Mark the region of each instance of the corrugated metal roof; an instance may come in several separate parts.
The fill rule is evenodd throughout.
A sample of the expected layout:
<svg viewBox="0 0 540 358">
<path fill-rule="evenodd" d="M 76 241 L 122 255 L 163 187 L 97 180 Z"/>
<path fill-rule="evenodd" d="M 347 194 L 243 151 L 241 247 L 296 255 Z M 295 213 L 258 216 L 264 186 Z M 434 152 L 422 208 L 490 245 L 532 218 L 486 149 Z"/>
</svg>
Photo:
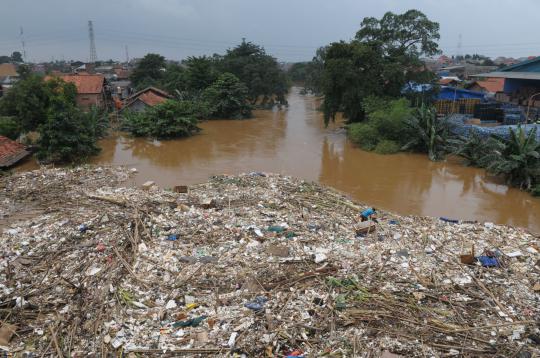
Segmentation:
<svg viewBox="0 0 540 358">
<path fill-rule="evenodd" d="M 486 78 L 500 78 L 519 79 L 523 79 L 540 80 L 540 72 L 507 72 L 495 71 L 497 72 L 481 73 L 483 74 L 472 75 L 469 77 Z"/>
<path fill-rule="evenodd" d="M 14 164 L 25 157 L 30 154 L 27 150 L 25 146 L 6 137 L 0 135 L 0 167 L 8 167 Z"/>
<path fill-rule="evenodd" d="M 521 69 L 521 71 L 515 71 L 517 72 L 538 72 L 538 68 L 540 68 L 540 56 L 538 57 L 534 57 L 524 61 L 505 67 L 500 70 L 502 72 L 514 71 L 514 70 L 522 68 Z M 523 69 L 528 69 L 528 71 L 523 71 Z"/>
</svg>

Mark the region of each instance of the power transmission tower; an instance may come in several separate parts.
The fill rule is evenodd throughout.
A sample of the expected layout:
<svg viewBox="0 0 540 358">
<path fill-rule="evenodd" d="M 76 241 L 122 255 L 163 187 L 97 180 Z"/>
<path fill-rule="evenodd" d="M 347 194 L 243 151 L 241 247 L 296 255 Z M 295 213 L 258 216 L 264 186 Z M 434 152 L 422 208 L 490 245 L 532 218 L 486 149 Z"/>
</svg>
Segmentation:
<svg viewBox="0 0 540 358">
<path fill-rule="evenodd" d="M 96 51 L 94 34 L 92 21 L 88 21 L 88 29 L 90 44 L 90 57 L 89 62 L 94 64 L 97 60 L 97 55 Z"/>
<path fill-rule="evenodd" d="M 24 31 L 22 25 L 20 28 L 20 37 L 22 46 L 23 54 L 23 58 L 24 62 L 27 62 L 27 56 L 25 47 L 25 43 L 23 35 L 24 35 Z"/>
</svg>

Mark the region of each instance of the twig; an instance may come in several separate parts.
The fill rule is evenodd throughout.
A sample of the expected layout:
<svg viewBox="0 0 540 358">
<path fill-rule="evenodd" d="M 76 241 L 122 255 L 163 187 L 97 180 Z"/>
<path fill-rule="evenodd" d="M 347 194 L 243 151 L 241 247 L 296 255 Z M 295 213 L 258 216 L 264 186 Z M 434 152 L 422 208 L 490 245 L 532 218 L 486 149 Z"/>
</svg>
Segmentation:
<svg viewBox="0 0 540 358">
<path fill-rule="evenodd" d="M 149 288 L 150 288 L 146 282 L 138 277 L 127 262 L 120 253 L 116 247 L 113 247 L 113 249 L 119 260 L 130 274 L 140 283 L 148 289 Z"/>
<path fill-rule="evenodd" d="M 538 321 L 532 320 L 529 320 L 525 321 L 511 322 L 499 324 L 474 327 L 465 328 L 448 331 L 450 333 L 464 332 L 471 331 L 488 329 L 492 328 L 509 326 L 520 325 L 527 325 L 536 324 L 540 322 Z"/>
<path fill-rule="evenodd" d="M 53 343 L 54 343 L 57 353 L 59 357 L 63 357 L 63 354 L 60 348 L 57 340 L 56 333 L 53 329 L 51 325 L 49 325 L 49 329 L 51 333 Z"/>
</svg>

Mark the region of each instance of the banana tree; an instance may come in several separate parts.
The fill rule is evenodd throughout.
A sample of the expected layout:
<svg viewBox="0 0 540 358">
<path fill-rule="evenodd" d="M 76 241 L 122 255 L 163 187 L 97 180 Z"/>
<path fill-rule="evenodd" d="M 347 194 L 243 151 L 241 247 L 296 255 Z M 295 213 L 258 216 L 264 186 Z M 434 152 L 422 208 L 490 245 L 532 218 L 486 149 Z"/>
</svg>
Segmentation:
<svg viewBox="0 0 540 358">
<path fill-rule="evenodd" d="M 535 184 L 540 184 L 540 142 L 536 138 L 537 128 L 533 128 L 528 134 L 522 127 L 518 127 L 516 130 L 510 129 L 509 138 L 494 137 L 500 144 L 501 150 L 490 154 L 486 161 L 490 163 L 485 168 L 493 174 L 505 176 L 508 183 L 526 190 L 531 190 Z"/>
</svg>

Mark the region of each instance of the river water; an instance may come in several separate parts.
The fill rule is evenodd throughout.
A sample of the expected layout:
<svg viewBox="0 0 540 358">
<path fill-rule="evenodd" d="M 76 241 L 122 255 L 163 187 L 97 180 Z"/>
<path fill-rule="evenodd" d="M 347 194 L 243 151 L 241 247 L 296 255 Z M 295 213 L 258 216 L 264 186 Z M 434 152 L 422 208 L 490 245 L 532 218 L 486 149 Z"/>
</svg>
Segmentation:
<svg viewBox="0 0 540 358">
<path fill-rule="evenodd" d="M 540 233 L 540 200 L 516 189 L 510 188 L 494 178 L 487 177 L 483 170 L 465 167 L 454 162 L 430 162 L 425 155 L 417 154 L 380 155 L 355 148 L 347 139 L 339 123 L 324 127 L 321 113 L 317 111 L 318 102 L 314 97 L 300 95 L 298 88 L 293 87 L 288 97 L 289 108 L 285 110 L 265 111 L 254 111 L 255 118 L 241 121 L 229 120 L 215 120 L 201 123 L 201 134 L 185 139 L 162 141 L 154 141 L 118 135 L 101 141 L 102 153 L 91 161 L 96 164 L 128 165 L 139 170 L 136 180 L 137 185 L 151 179 L 163 188 L 206 181 L 211 175 L 259 171 L 285 174 L 319 182 L 342 191 L 361 202 L 401 214 L 440 216 L 468 220 L 487 221 L 525 227 Z"/>
</svg>

